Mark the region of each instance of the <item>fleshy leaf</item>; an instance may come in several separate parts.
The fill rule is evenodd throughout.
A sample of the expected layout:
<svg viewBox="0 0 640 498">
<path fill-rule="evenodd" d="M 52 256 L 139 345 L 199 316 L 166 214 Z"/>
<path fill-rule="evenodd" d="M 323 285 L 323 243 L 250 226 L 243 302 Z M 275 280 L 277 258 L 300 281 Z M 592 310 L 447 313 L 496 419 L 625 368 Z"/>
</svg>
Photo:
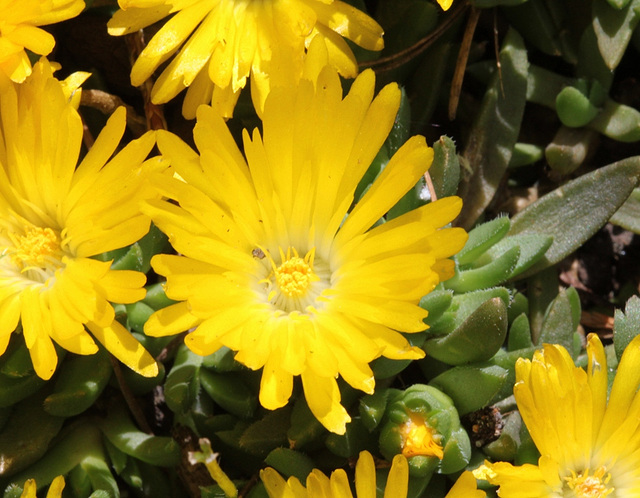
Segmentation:
<svg viewBox="0 0 640 498">
<path fill-rule="evenodd" d="M 592 236 L 624 202 L 637 184 L 640 177 L 640 156 L 634 156 L 601 168 L 571 181 L 539 199 L 512 218 L 509 235 L 524 234 L 534 234 L 553 237 L 553 242 L 543 258 L 518 277 L 531 275 L 558 262 L 571 253 Z"/>
</svg>

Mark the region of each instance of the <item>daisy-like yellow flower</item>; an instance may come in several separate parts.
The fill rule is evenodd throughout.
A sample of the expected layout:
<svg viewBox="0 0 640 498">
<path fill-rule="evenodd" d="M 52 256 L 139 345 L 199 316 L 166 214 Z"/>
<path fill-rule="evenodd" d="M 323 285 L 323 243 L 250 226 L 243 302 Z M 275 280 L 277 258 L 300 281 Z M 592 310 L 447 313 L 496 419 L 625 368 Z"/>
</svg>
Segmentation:
<svg viewBox="0 0 640 498">
<path fill-rule="evenodd" d="M 64 476 L 57 476 L 53 481 L 50 486 L 47 493 L 46 498 L 62 498 L 62 492 L 65 486 Z M 37 486 L 35 480 L 30 479 L 25 482 L 22 494 L 21 494 L 20 498 L 37 498 L 36 492 L 37 490 Z"/>
<path fill-rule="evenodd" d="M 109 33 L 116 36 L 128 34 L 150 25 L 168 16 L 174 14 L 152 38 L 133 66 L 131 76 L 132 85 L 139 86 L 165 61 L 175 55 L 153 86 L 151 98 L 154 103 L 165 103 L 188 87 L 183 106 L 183 114 L 190 119 L 194 119 L 198 105 L 210 103 L 223 117 L 231 117 L 240 92 L 251 75 L 251 91 L 255 108 L 260 115 L 263 109 L 265 99 L 271 87 L 296 80 L 301 76 L 305 50 L 312 38 L 318 36 L 325 40 L 329 51 L 330 63 L 345 77 L 354 78 L 358 70 L 354 55 L 343 37 L 369 50 L 383 49 L 382 29 L 375 21 L 359 10 L 339 0 L 119 0 L 120 7 L 108 24 Z"/>
<path fill-rule="evenodd" d="M 151 201 L 143 208 L 169 237 L 179 255 L 156 255 L 151 262 L 156 272 L 167 277 L 166 295 L 180 302 L 153 314 L 145 325 L 145 332 L 152 336 L 170 335 L 195 327 L 185 340 L 191 351 L 206 356 L 224 345 L 237 352 L 235 359 L 252 369 L 263 369 L 259 400 L 264 407 L 272 410 L 286 405 L 292 392 L 294 376 L 300 376 L 309 408 L 327 429 L 342 434 L 350 417 L 342 406 L 336 378 L 339 374 L 353 387 L 373 394 L 375 381 L 368 363 L 380 356 L 396 359 L 417 359 L 425 355 L 397 332 L 422 332 L 426 313 L 417 302 L 441 280 L 453 275 L 454 264 L 447 258 L 462 248 L 468 235 L 460 228 L 439 229 L 456 217 L 462 205 L 459 198 L 444 198 L 379 226 L 372 227 L 419 180 L 431 163 L 433 152 L 422 137 L 414 137 L 399 149 L 373 185 L 346 217 L 354 200 L 354 191 L 389 133 L 399 106 L 400 92 L 396 84 L 387 85 L 374 100 L 375 73 L 367 70 L 356 79 L 344 100 L 338 73 L 327 64 L 327 52 L 320 41 L 311 45 L 305 76 L 298 86 L 274 88 L 266 102 L 262 137 L 257 129 L 252 136 L 244 130 L 244 158 L 222 119 L 208 106 L 200 106 L 194 136 L 199 155 L 173 134 L 158 132 L 158 146 L 182 180 L 157 175 L 159 192 L 173 201 Z"/>
<path fill-rule="evenodd" d="M 516 365 L 517 382 L 514 391 L 520 413 L 541 455 L 537 465 L 514 466 L 507 462 L 488 463 L 474 472 L 476 476 L 500 487 L 498 495 L 505 498 L 543 497 L 604 498 L 640 496 L 640 393 L 638 389 L 640 382 L 640 336 L 635 338 L 623 353 L 609 397 L 607 402 L 607 364 L 604 349 L 598 337 L 591 333 L 587 343 L 588 371 L 575 367 L 569 353 L 561 346 L 545 345 L 543 350 L 537 352 L 531 361 L 522 359 Z"/>
<path fill-rule="evenodd" d="M 270 498 L 353 498 L 352 492 L 346 472 L 342 469 L 335 470 L 329 478 L 319 470 L 315 469 L 308 475 L 305 488 L 296 477 L 290 477 L 286 482 L 272 467 L 260 471 L 260 476 L 266 488 Z M 373 458 L 369 452 L 364 451 L 360 453 L 355 472 L 355 486 L 357 498 L 373 498 L 377 497 L 376 478 L 376 471 Z M 408 491 L 408 483 L 409 473 L 407 459 L 402 455 L 395 455 L 388 476 L 384 492 L 384 498 L 406 498 Z M 448 493 L 445 498 L 483 498 L 485 493 L 477 489 L 476 480 L 470 472 L 464 472 Z"/>
<path fill-rule="evenodd" d="M 0 0 L 0 87 L 6 86 L 9 80 L 19 83 L 23 82 L 31 73 L 31 64 L 24 48 L 40 55 L 48 55 L 53 49 L 55 42 L 53 35 L 37 27 L 66 20 L 76 16 L 85 8 L 84 0 Z"/>
<path fill-rule="evenodd" d="M 53 342 L 76 354 L 91 354 L 97 351 L 96 339 L 125 364 L 145 376 L 156 376 L 156 362 L 117 320 L 111 302 L 132 303 L 144 297 L 145 276 L 139 272 L 110 270 L 110 263 L 91 259 L 95 255 L 126 246 L 140 239 L 149 229 L 150 219 L 139 211 L 140 200 L 157 195 L 147 181 L 147 173 L 160 169 L 164 163 L 159 157 L 143 162 L 155 144 L 155 136 L 151 132 L 132 142 L 109 161 L 125 129 L 125 108 L 116 111 L 100 134 L 92 148 L 76 169 L 84 128 L 73 103 L 78 101 L 77 76 L 62 83 L 54 78 L 51 64 L 44 58 L 33 67 L 33 74 L 22 84 L 11 84 L 0 97 L 0 355 L 5 351 L 11 334 L 19 323 L 36 372 L 43 379 L 49 379 L 57 366 L 57 355 Z"/>
</svg>

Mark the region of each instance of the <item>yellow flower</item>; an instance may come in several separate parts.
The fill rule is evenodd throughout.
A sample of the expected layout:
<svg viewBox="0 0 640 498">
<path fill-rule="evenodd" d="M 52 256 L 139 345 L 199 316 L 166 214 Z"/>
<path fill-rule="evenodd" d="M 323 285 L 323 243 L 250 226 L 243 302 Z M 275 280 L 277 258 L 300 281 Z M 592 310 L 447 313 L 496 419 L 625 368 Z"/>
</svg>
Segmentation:
<svg viewBox="0 0 640 498">
<path fill-rule="evenodd" d="M 169 15 L 174 14 L 152 38 L 133 66 L 131 76 L 132 85 L 138 86 L 148 79 L 159 66 L 176 54 L 155 83 L 151 95 L 152 101 L 159 104 L 167 102 L 189 86 L 183 105 L 183 114 L 190 119 L 194 119 L 198 105 L 211 103 L 223 117 L 231 117 L 240 92 L 251 75 L 251 92 L 256 110 L 260 114 L 270 87 L 297 80 L 301 76 L 305 49 L 316 35 L 325 40 L 329 49 L 331 64 L 345 77 L 355 77 L 358 69 L 356 60 L 344 37 L 369 50 L 383 49 L 382 29 L 374 20 L 355 8 L 339 0 L 119 0 L 120 7 L 108 24 L 109 33 L 116 36 L 128 34 L 150 25 Z"/>
<path fill-rule="evenodd" d="M 65 486 L 64 476 L 57 476 L 51 484 L 47 493 L 46 498 L 61 498 L 63 490 Z M 37 488 L 36 483 L 34 479 L 30 479 L 25 482 L 23 491 L 20 498 L 36 498 L 36 494 Z"/>
<path fill-rule="evenodd" d="M 514 466 L 506 462 L 486 463 L 474 474 L 500 487 L 499 495 L 504 498 L 549 497 L 604 498 L 640 496 L 640 435 L 639 424 L 640 394 L 638 390 L 640 383 L 640 336 L 635 338 L 627 347 L 621 359 L 607 403 L 607 364 L 604 349 L 598 337 L 591 333 L 587 343 L 588 371 L 574 366 L 572 359 L 564 348 L 556 345 L 545 345 L 543 350 L 536 352 L 532 361 L 520 359 L 516 367 L 517 381 L 514 392 L 521 415 L 541 455 L 537 465 Z"/>
<path fill-rule="evenodd" d="M 129 245 L 143 236 L 149 230 L 150 218 L 140 213 L 138 205 L 141 199 L 156 195 L 146 180 L 147 171 L 158 169 L 163 163 L 159 157 L 142 163 L 156 142 L 152 132 L 131 143 L 109 161 L 124 131 L 125 111 L 121 108 L 113 115 L 80 165 L 76 169 L 83 133 L 82 122 L 73 104 L 79 94 L 71 95 L 79 82 L 76 75 L 62 83 L 54 78 L 51 65 L 44 57 L 33 69 L 33 74 L 22 84 L 10 84 L 0 97 L 0 356 L 5 351 L 11 335 L 19 323 L 36 372 L 43 379 L 50 379 L 56 367 L 57 355 L 52 340 L 67 350 L 79 354 L 91 354 L 97 351 L 96 339 L 125 364 L 147 377 L 158 374 L 155 361 L 122 325 L 115 320 L 111 302 L 132 303 L 144 297 L 145 276 L 137 271 L 110 271 L 110 263 L 91 259 L 95 255 Z"/>
<path fill-rule="evenodd" d="M 31 64 L 24 48 L 40 55 L 48 55 L 56 44 L 53 35 L 37 27 L 66 20 L 76 16 L 83 10 L 85 5 L 83 0 L 0 0 L 0 86 L 6 86 L 9 80 L 19 83 L 23 82 L 31 73 Z"/>
<path fill-rule="evenodd" d="M 438 1 L 438 3 L 443 10 L 446 11 L 450 8 L 453 2 L 453 0 L 436 0 Z"/>
<path fill-rule="evenodd" d="M 260 476 L 266 488 L 270 498 L 353 498 L 348 478 L 346 472 L 342 469 L 335 470 L 329 478 L 320 471 L 315 468 L 307 478 L 305 489 L 296 477 L 290 477 L 286 482 L 272 467 L 260 471 Z M 355 486 L 357 498 L 373 498 L 377 497 L 376 484 L 376 471 L 373 458 L 369 452 L 364 451 L 360 453 L 355 472 Z M 409 473 L 407 459 L 402 455 L 396 455 L 393 460 L 384 491 L 384 498 L 406 498 L 408 491 L 408 481 Z M 464 472 L 448 493 L 445 498 L 484 498 L 485 492 L 477 490 L 475 477 L 469 472 Z"/>
<path fill-rule="evenodd" d="M 416 332 L 426 329 L 422 319 L 428 314 L 416 304 L 441 280 L 453 275 L 453 261 L 446 259 L 462 247 L 467 235 L 462 229 L 438 229 L 456 217 L 462 205 L 459 198 L 445 198 L 372 229 L 373 225 L 419 180 L 432 161 L 433 152 L 422 137 L 413 137 L 399 150 L 369 190 L 344 220 L 354 199 L 354 191 L 392 127 L 401 98 L 396 84 L 387 85 L 373 100 L 375 80 L 373 71 L 362 72 L 343 101 L 339 75 L 327 64 L 327 51 L 314 41 L 306 65 L 307 77 L 296 87 L 274 88 L 266 103 L 262 138 L 258 130 L 244 133 L 244 159 L 223 120 L 209 107 L 200 107 L 194 137 L 200 156 L 171 133 L 158 133 L 158 146 L 184 181 L 157 176 L 161 194 L 175 201 L 150 202 L 144 209 L 169 237 L 179 255 L 158 255 L 151 261 L 156 272 L 167 277 L 166 290 L 168 297 L 181 302 L 151 315 L 144 332 L 155 337 L 198 327 L 184 339 L 191 351 L 206 356 L 224 345 L 238 352 L 235 359 L 252 369 L 263 369 L 259 400 L 268 410 L 284 406 L 291 396 L 294 376 L 300 376 L 310 410 L 331 432 L 343 433 L 350 418 L 341 404 L 336 378 L 339 374 L 355 388 L 373 394 L 375 381 L 368 363 L 381 355 L 393 359 L 418 359 L 425 354 L 395 331 Z"/>
<path fill-rule="evenodd" d="M 402 454 L 407 457 L 418 456 L 434 456 L 442 460 L 444 456 L 443 449 L 440 443 L 441 437 L 423 418 L 412 414 L 407 422 L 400 427 L 404 442 L 402 449 Z"/>
</svg>

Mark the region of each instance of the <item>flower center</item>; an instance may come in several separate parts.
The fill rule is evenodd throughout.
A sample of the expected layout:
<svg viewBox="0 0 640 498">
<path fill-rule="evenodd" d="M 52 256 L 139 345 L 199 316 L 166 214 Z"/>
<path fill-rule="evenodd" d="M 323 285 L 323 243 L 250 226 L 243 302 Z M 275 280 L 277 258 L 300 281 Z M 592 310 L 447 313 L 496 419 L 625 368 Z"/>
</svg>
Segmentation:
<svg viewBox="0 0 640 498">
<path fill-rule="evenodd" d="M 299 311 L 304 312 L 308 306 L 314 304 L 315 300 L 324 289 L 328 287 L 328 271 L 323 270 L 326 265 L 320 264 L 320 277 L 314 267 L 315 259 L 315 249 L 312 249 L 302 258 L 295 248 L 288 247 L 286 254 L 282 249 L 279 250 L 281 263 L 277 265 L 269 251 L 260 249 L 259 253 L 254 249 L 254 257 L 262 256 L 271 267 L 271 271 L 267 278 L 263 279 L 260 283 L 266 284 L 267 300 L 277 308 L 285 312 Z"/>
<path fill-rule="evenodd" d="M 48 227 L 44 228 L 35 226 L 30 226 L 25 229 L 23 234 L 9 233 L 10 245 L 3 251 L 3 255 L 8 255 L 11 262 L 23 276 L 31 280 L 43 282 L 53 274 L 57 268 L 62 266 L 61 260 L 63 253 L 60 246 L 60 239 L 56 231 Z"/>
<path fill-rule="evenodd" d="M 307 258 L 303 259 L 296 255 L 288 259 L 274 270 L 276 282 L 281 292 L 290 297 L 299 297 L 304 295 L 310 287 L 311 282 L 318 279 L 313 271 L 312 267 Z"/>
<path fill-rule="evenodd" d="M 607 473 L 605 467 L 599 467 L 591 476 L 588 469 L 580 473 L 571 471 L 572 476 L 563 478 L 567 481 L 568 487 L 572 490 L 577 498 L 604 498 L 613 493 L 614 488 L 607 485 L 611 479 L 611 475 Z"/>
<path fill-rule="evenodd" d="M 402 453 L 405 457 L 420 456 L 435 456 L 442 460 L 443 456 L 443 451 L 442 447 L 439 443 L 440 437 L 421 417 L 411 416 L 410 420 L 405 423 L 401 429 L 404 437 L 404 443 Z"/>
</svg>

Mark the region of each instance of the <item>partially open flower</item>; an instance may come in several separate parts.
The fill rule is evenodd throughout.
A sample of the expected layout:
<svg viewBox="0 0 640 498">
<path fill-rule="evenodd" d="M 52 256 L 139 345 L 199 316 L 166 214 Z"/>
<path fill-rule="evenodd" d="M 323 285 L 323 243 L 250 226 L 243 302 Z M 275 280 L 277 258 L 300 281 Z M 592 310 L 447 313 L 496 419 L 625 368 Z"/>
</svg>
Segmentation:
<svg viewBox="0 0 640 498">
<path fill-rule="evenodd" d="M 469 438 L 465 430 L 461 427 L 457 412 L 450 398 L 431 386 L 416 384 L 403 391 L 390 389 L 388 393 L 389 400 L 385 415 L 386 421 L 382 427 L 380 437 L 380 449 L 385 458 L 390 459 L 399 452 L 407 457 L 411 475 L 426 476 L 437 469 L 444 474 L 460 471 L 469 461 L 471 450 Z"/>
</svg>

